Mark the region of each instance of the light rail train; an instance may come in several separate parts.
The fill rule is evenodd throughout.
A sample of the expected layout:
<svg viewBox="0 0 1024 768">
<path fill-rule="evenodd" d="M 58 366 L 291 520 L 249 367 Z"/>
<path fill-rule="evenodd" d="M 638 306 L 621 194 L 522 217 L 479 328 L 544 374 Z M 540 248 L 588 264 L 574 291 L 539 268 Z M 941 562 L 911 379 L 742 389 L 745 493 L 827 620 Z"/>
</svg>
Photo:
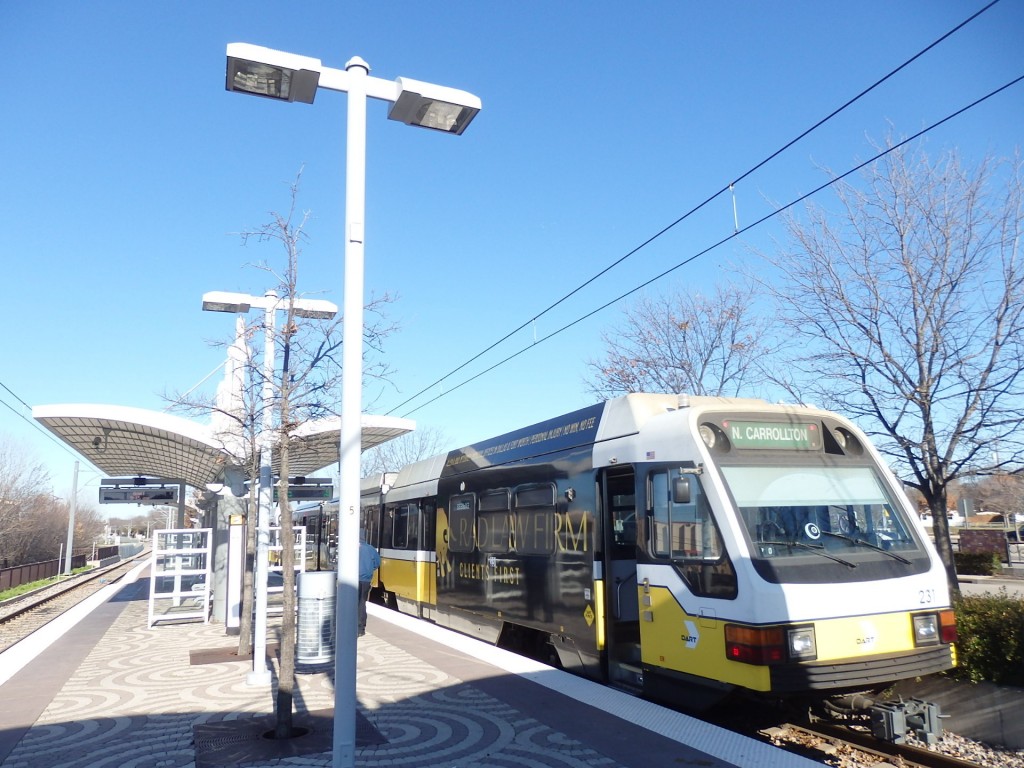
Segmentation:
<svg viewBox="0 0 1024 768">
<path fill-rule="evenodd" d="M 372 600 L 648 697 L 698 709 L 740 691 L 776 698 L 822 698 L 886 688 L 895 681 L 946 670 L 955 664 L 956 625 L 943 567 L 899 485 L 862 432 L 840 415 L 804 406 L 774 405 L 758 400 L 633 393 L 405 467 L 396 474 L 364 481 L 361 520 L 366 539 L 380 550 L 382 561 Z M 310 567 L 332 567 L 335 503 L 301 506 L 294 517 L 310 529 Z"/>
</svg>

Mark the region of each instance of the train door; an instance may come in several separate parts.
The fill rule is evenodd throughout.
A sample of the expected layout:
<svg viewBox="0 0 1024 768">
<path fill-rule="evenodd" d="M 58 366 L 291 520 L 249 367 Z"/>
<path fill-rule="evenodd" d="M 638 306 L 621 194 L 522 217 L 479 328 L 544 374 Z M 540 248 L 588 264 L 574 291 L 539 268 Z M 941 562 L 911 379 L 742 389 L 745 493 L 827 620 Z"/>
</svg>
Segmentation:
<svg viewBox="0 0 1024 768">
<path fill-rule="evenodd" d="M 637 528 L 638 514 L 634 470 L 629 465 L 602 470 L 599 480 L 604 520 L 603 531 L 605 607 L 605 653 L 608 681 L 613 684 L 632 689 L 638 688 L 642 685 L 637 571 Z"/>
</svg>

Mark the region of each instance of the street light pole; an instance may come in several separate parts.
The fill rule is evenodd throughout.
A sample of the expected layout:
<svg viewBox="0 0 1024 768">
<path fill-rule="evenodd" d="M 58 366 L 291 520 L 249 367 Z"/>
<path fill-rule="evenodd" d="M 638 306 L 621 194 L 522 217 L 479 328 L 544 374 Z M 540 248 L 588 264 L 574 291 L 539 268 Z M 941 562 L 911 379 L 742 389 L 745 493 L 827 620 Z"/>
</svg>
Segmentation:
<svg viewBox="0 0 1024 768">
<path fill-rule="evenodd" d="M 69 577 L 72 573 L 72 553 L 77 500 L 79 463 L 76 459 L 74 467 L 72 493 L 69 504 L 69 517 L 66 546 L 64 574 Z"/>
<path fill-rule="evenodd" d="M 357 628 L 359 589 L 359 542 L 363 320 L 365 188 L 366 100 L 365 82 L 369 67 L 357 56 L 347 63 L 346 70 L 351 75 L 348 93 L 346 176 L 342 375 L 340 438 L 338 527 L 339 547 L 336 600 L 337 610 L 335 673 L 335 715 L 333 743 L 333 766 L 348 768 L 355 765 L 355 711 Z"/>
<path fill-rule="evenodd" d="M 401 77 L 391 81 L 369 76 L 369 65 L 358 56 L 351 59 L 344 70 L 322 66 L 320 60 L 242 43 L 227 45 L 226 89 L 278 100 L 313 103 L 318 87 L 347 93 L 346 197 L 343 314 L 343 357 L 339 459 L 338 561 L 336 603 L 335 708 L 332 764 L 336 768 L 351 768 L 355 765 L 356 657 L 360 491 L 361 418 L 365 196 L 366 102 L 368 97 L 390 102 L 388 119 L 460 136 L 481 108 L 480 98 L 464 91 Z"/>
</svg>

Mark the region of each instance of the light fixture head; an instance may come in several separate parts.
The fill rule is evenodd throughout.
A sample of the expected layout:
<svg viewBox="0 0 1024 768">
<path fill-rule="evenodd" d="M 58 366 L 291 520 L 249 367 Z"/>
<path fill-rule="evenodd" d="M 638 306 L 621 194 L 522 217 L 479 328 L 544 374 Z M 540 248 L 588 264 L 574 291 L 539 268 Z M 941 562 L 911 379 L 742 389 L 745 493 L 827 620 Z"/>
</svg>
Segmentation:
<svg viewBox="0 0 1024 768">
<path fill-rule="evenodd" d="M 388 117 L 406 124 L 428 128 L 457 135 L 462 134 L 465 129 L 482 107 L 481 100 L 472 94 L 460 90 L 400 77 L 396 80 L 399 90 L 398 98 L 390 107 Z"/>
<path fill-rule="evenodd" d="M 313 103 L 319 82 L 321 67 L 321 60 L 244 43 L 232 43 L 227 46 L 226 90 L 291 102 Z"/>
<path fill-rule="evenodd" d="M 294 314 L 299 317 L 315 319 L 331 319 L 335 317 L 338 311 L 338 306 L 329 301 L 314 299 L 296 299 L 293 308 Z"/>
<path fill-rule="evenodd" d="M 245 313 L 249 311 L 252 305 L 252 297 L 246 294 L 221 291 L 212 291 L 203 294 L 202 309 L 206 311 L 211 311 L 233 313 Z"/>
</svg>

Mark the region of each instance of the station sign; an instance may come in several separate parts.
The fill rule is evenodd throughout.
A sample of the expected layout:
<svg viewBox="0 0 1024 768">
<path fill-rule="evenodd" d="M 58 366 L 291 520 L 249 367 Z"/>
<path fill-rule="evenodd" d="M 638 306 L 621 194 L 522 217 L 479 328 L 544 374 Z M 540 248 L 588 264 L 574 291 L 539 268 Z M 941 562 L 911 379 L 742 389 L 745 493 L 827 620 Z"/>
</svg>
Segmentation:
<svg viewBox="0 0 1024 768">
<path fill-rule="evenodd" d="M 156 487 L 136 486 L 134 487 L 100 487 L 99 492 L 99 503 L 128 503 L 158 505 L 172 505 L 178 502 L 178 486 L 164 487 Z"/>
</svg>

